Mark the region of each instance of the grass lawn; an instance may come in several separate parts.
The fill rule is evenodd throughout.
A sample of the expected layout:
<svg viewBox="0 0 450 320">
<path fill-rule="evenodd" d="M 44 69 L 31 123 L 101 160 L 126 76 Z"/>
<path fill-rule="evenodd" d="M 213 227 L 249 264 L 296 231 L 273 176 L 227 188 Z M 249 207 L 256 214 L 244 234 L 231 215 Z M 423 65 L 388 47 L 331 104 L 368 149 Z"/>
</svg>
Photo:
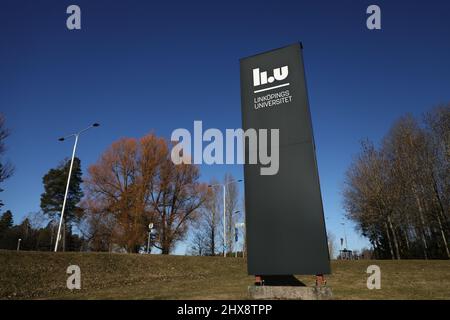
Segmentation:
<svg viewBox="0 0 450 320">
<path fill-rule="evenodd" d="M 253 277 L 246 274 L 246 261 L 241 258 L 171 256 L 97 253 L 65 253 L 0 251 L 0 299 L 247 299 L 247 286 L 253 284 Z M 382 260 L 362 261 L 332 261 L 332 275 L 327 276 L 328 285 L 332 287 L 334 299 L 450 299 L 450 261 L 434 260 L 430 261 L 418 260 L 404 260 L 398 261 Z M 366 270 L 371 263 L 381 267 L 381 290 L 368 290 L 366 286 L 367 277 Z M 81 290 L 70 290 L 66 288 L 67 267 L 73 264 L 81 268 Z M 314 276 L 298 276 L 306 285 L 313 285 L 315 280 Z"/>
</svg>

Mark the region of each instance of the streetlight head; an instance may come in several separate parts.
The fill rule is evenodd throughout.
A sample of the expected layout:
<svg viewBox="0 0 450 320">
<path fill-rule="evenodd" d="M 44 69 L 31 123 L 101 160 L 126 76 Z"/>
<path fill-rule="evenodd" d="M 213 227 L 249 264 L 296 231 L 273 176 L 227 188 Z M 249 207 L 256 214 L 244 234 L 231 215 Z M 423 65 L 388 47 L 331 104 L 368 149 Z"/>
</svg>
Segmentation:
<svg viewBox="0 0 450 320">
<path fill-rule="evenodd" d="M 62 137 L 57 140 L 59 141 L 64 141 L 65 139 L 66 138 Z"/>
<path fill-rule="evenodd" d="M 99 123 L 95 123 L 91 126 L 95 127 L 99 127 L 101 125 Z"/>
<path fill-rule="evenodd" d="M 238 182 L 242 182 L 244 180 L 240 179 L 238 180 L 236 181 Z"/>
</svg>

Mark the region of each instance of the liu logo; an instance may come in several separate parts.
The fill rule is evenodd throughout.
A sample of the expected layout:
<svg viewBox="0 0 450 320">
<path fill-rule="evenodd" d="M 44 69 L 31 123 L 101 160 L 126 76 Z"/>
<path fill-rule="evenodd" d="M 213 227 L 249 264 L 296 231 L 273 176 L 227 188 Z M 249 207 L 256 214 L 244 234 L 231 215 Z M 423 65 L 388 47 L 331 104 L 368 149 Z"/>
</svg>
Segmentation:
<svg viewBox="0 0 450 320">
<path fill-rule="evenodd" d="M 284 66 L 282 67 L 273 69 L 273 75 L 268 77 L 267 71 L 260 72 L 260 69 L 258 68 L 253 69 L 253 82 L 255 87 L 257 86 L 264 85 L 268 83 L 273 83 L 275 80 L 280 81 L 286 79 L 288 75 L 288 66 Z"/>
</svg>

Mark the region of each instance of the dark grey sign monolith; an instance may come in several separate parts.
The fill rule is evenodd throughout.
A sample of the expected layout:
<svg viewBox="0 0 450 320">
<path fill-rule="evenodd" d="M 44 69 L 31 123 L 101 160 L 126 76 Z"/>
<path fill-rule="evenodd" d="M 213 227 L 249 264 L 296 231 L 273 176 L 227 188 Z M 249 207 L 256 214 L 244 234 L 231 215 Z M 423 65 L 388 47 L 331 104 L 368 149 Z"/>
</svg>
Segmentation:
<svg viewBox="0 0 450 320">
<path fill-rule="evenodd" d="M 301 43 L 292 45 L 246 58 L 240 60 L 241 94 L 243 129 L 279 129 L 280 144 L 279 171 L 274 175 L 261 175 L 261 164 L 244 164 L 246 221 L 248 258 L 248 273 L 254 275 L 321 274 L 330 274 L 329 256 L 313 136 L 304 71 Z M 246 143 L 246 156 L 250 150 Z"/>
</svg>

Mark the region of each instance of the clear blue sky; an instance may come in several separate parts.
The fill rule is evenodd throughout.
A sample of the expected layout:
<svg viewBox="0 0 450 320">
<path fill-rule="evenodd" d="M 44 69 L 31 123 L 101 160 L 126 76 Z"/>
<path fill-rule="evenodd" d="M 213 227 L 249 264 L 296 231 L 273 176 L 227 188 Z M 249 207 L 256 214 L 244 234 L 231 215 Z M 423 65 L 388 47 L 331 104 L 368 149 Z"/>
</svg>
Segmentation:
<svg viewBox="0 0 450 320">
<path fill-rule="evenodd" d="M 17 223 L 29 212 L 38 210 L 43 175 L 71 152 L 72 142 L 59 143 L 56 139 L 61 135 L 73 132 L 97 120 L 102 126 L 81 138 L 78 153 L 84 168 L 93 163 L 112 142 L 122 137 L 139 137 L 151 131 L 167 137 L 178 127 L 191 128 L 194 120 L 203 120 L 204 127 L 238 128 L 241 124 L 239 80 L 239 58 L 299 41 L 303 41 L 305 64 L 327 227 L 338 239 L 343 233 L 340 223 L 343 215 L 341 191 L 345 171 L 359 148 L 359 140 L 369 138 L 378 142 L 396 118 L 406 113 L 420 115 L 431 107 L 450 100 L 450 1 L 438 1 L 166 1 L 35 1 L 7 0 L 0 3 L 0 111 L 4 113 L 12 133 L 8 141 L 8 157 L 16 167 L 16 175 L 2 185 L 6 192 L 0 194 L 5 203 L 3 210 L 12 209 Z M 242 178 L 242 166 L 202 166 L 202 180 L 223 176 L 226 171 Z M 375 3 L 382 9 L 382 31 L 369 31 L 366 27 L 366 7 Z M 66 7 L 71 4 L 80 5 L 82 13 L 82 31 L 66 30 Z M 349 225 L 347 229 L 350 248 L 359 248 L 367 244 Z"/>
</svg>

